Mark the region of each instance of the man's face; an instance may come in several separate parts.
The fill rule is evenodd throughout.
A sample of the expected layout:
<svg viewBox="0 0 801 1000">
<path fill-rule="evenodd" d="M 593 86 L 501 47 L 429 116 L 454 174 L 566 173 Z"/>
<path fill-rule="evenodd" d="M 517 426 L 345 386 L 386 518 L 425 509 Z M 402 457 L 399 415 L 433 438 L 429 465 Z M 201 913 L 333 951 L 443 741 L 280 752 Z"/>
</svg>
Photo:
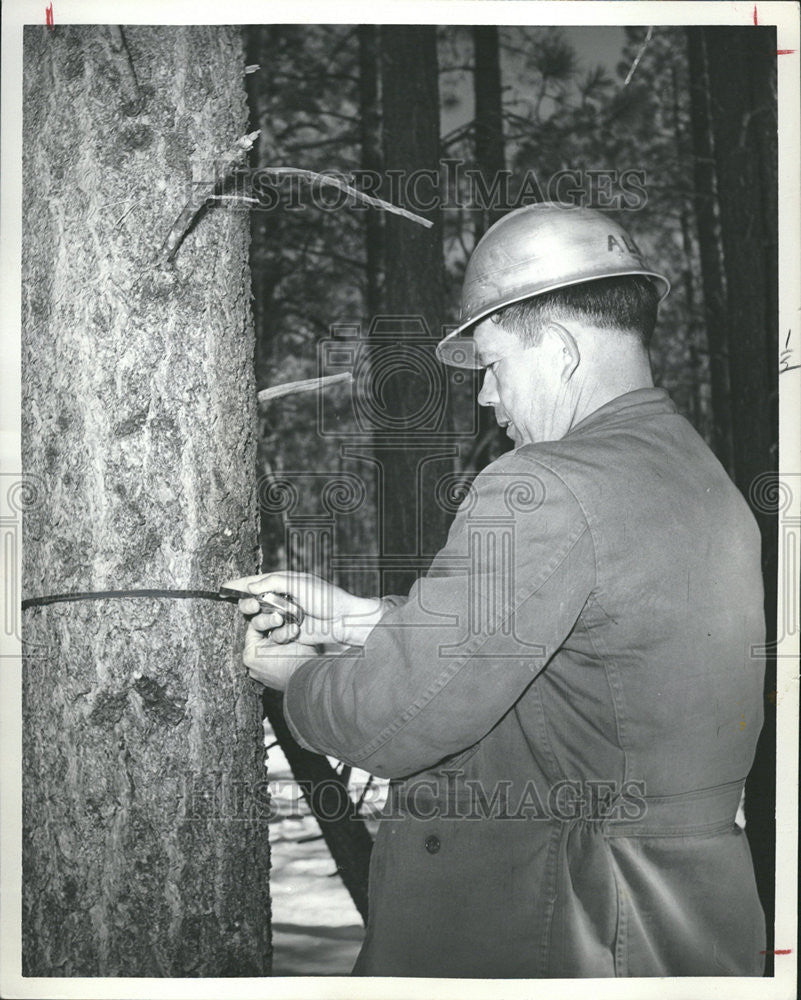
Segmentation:
<svg viewBox="0 0 801 1000">
<path fill-rule="evenodd" d="M 566 400 L 563 374 L 565 363 L 563 346 L 558 338 L 546 333 L 541 344 L 527 347 L 519 337 L 488 318 L 477 325 L 473 334 L 478 358 L 485 370 L 483 383 L 477 399 L 480 405 L 493 407 L 497 422 L 504 427 L 516 446 L 561 438 L 568 429 L 563 420 Z"/>
</svg>

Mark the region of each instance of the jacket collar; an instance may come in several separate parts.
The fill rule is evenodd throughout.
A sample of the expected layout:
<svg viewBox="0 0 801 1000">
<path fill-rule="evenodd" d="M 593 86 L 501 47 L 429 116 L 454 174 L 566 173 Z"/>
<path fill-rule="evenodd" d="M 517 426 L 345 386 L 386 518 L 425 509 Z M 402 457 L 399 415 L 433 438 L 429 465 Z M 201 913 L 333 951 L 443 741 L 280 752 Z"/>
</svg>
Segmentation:
<svg viewBox="0 0 801 1000">
<path fill-rule="evenodd" d="M 566 437 L 591 428 L 598 424 L 602 424 L 619 417 L 626 420 L 638 420 L 652 415 L 676 413 L 676 407 L 664 388 L 647 387 L 631 391 L 609 401 L 587 416 L 571 428 Z"/>
</svg>

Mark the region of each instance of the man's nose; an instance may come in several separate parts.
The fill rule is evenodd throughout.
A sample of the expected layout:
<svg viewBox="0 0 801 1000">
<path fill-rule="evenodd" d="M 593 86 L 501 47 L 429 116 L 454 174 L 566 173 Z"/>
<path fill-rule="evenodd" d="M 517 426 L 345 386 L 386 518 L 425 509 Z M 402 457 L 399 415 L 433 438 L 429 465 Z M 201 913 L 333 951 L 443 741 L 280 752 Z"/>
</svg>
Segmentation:
<svg viewBox="0 0 801 1000">
<path fill-rule="evenodd" d="M 499 400 L 495 378 L 491 370 L 488 367 L 485 371 L 482 385 L 477 397 L 478 404 L 482 406 L 492 406 Z"/>
</svg>

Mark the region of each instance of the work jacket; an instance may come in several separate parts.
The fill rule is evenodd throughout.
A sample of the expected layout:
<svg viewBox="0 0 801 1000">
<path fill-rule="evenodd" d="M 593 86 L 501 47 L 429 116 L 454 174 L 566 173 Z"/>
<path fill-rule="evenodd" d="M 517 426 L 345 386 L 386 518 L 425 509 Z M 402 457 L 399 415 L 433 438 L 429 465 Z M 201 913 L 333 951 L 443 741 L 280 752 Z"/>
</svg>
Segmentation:
<svg viewBox="0 0 801 1000">
<path fill-rule="evenodd" d="M 580 422 L 562 440 L 523 446 L 492 463 L 475 479 L 429 572 L 372 632 L 364 648 L 308 661 L 291 678 L 285 695 L 286 718 L 301 744 L 392 780 L 371 863 L 369 924 L 355 973 L 375 976 L 548 977 L 760 975 L 764 960 L 764 925 L 747 840 L 735 817 L 762 723 L 764 617 L 758 528 L 745 502 L 709 449 L 661 389 L 645 388 L 617 397 Z"/>
</svg>

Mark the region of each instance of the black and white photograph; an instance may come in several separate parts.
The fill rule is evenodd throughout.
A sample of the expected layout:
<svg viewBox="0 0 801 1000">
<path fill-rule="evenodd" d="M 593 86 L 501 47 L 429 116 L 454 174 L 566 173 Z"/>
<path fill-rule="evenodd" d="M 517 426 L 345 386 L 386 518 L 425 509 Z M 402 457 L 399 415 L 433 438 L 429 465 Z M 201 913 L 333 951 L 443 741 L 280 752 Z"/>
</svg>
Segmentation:
<svg viewBox="0 0 801 1000">
<path fill-rule="evenodd" d="M 297 5 L 9 0 L 2 9 L 2 379 L 0 505 L 3 556 L 1 986 L 2 997 L 477 998 L 715 996 L 790 1000 L 797 995 L 799 536 L 801 532 L 801 235 L 799 185 L 799 5 L 774 3 L 455 0 Z"/>
</svg>

